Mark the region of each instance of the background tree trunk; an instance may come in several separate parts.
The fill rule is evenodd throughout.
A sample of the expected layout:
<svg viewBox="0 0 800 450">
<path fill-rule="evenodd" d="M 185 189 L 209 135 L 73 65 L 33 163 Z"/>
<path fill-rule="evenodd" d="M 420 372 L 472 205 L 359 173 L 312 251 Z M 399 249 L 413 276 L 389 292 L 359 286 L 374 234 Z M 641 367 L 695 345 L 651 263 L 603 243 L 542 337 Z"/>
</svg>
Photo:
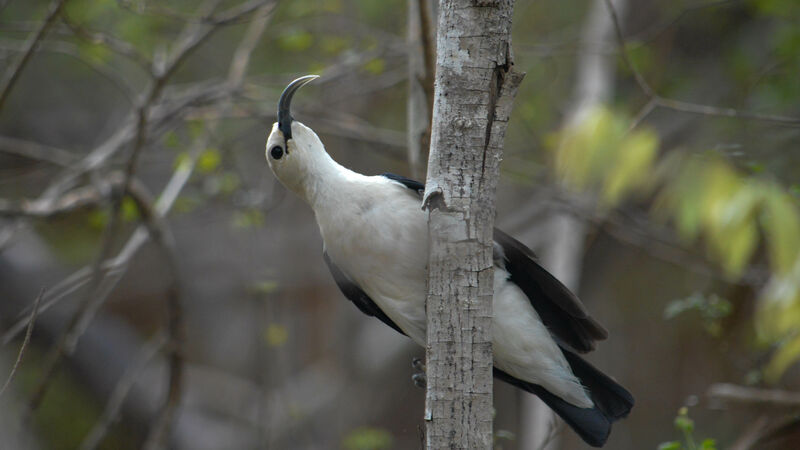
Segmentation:
<svg viewBox="0 0 800 450">
<path fill-rule="evenodd" d="M 429 212 L 429 274 L 427 304 L 427 391 L 425 413 L 427 424 L 427 449 L 455 448 L 490 449 L 492 442 L 492 369 L 491 328 L 493 281 L 492 234 L 495 210 L 494 197 L 502 154 L 502 144 L 514 94 L 523 77 L 513 71 L 510 41 L 513 0 L 479 2 L 468 0 L 443 0 L 440 5 L 437 38 L 437 64 L 431 146 L 424 206 Z"/>
<path fill-rule="evenodd" d="M 564 126 L 574 125 L 585 119 L 593 109 L 608 101 L 612 94 L 614 85 L 615 61 L 604 49 L 613 45 L 613 22 L 603 0 L 595 0 L 584 23 L 580 55 L 577 63 L 576 80 L 572 103 L 564 118 Z M 545 244 L 542 250 L 542 259 L 546 267 L 573 292 L 579 292 L 586 231 L 585 222 L 569 212 L 557 211 L 549 219 L 545 233 L 549 238 L 544 240 Z M 520 448 L 543 449 L 558 449 L 558 436 L 551 431 L 557 418 L 554 413 L 537 397 L 522 392 Z M 626 9 L 627 0 L 612 0 L 619 15 L 623 15 Z M 573 196 L 573 202 L 581 208 L 591 204 L 590 198 Z"/>
<path fill-rule="evenodd" d="M 407 136 L 408 154 L 408 160 L 411 176 L 417 180 L 425 174 L 425 163 L 430 145 L 431 123 L 431 113 L 433 102 L 434 68 L 435 64 L 435 51 L 433 37 L 433 13 L 430 2 L 426 0 L 408 0 L 408 28 L 407 32 L 408 52 L 408 95 L 407 114 L 408 132 Z"/>
</svg>

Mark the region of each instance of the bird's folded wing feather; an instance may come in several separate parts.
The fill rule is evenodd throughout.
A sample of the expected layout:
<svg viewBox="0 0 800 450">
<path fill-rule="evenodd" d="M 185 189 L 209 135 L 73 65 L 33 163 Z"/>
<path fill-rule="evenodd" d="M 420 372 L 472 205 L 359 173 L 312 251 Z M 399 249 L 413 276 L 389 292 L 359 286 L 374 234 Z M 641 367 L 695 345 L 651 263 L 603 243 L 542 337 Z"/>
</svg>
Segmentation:
<svg viewBox="0 0 800 450">
<path fill-rule="evenodd" d="M 376 317 L 384 323 L 402 334 L 405 334 L 375 303 L 372 299 L 335 264 L 328 255 L 327 252 L 323 252 L 323 258 L 330 270 L 337 285 L 343 294 L 361 310 L 365 314 Z"/>
<path fill-rule="evenodd" d="M 542 321 L 559 344 L 582 353 L 594 350 L 594 341 L 607 339 L 607 331 L 591 317 L 579 299 L 557 279 L 538 263 L 536 255 L 529 249 L 514 238 L 495 228 L 494 233 L 494 240 L 501 247 L 503 262 L 510 275 L 509 280 L 522 289 L 539 315 Z"/>
<path fill-rule="evenodd" d="M 495 228 L 494 239 L 502 250 L 502 261 L 497 261 L 510 273 L 510 280 L 522 289 L 539 315 L 542 321 L 560 345 L 582 353 L 594 350 L 594 341 L 607 339 L 607 331 L 589 315 L 581 301 L 557 279 L 539 264 L 536 255 L 526 246 L 507 234 Z M 421 197 L 424 191 L 424 184 L 398 175 L 386 173 L 381 175 L 401 184 Z"/>
</svg>

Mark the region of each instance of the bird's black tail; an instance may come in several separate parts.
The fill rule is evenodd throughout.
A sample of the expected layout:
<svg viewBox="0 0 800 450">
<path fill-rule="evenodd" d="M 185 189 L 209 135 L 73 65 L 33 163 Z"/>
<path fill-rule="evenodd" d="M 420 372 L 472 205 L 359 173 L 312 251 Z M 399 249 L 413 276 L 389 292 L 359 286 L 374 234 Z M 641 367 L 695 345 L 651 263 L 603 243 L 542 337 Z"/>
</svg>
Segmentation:
<svg viewBox="0 0 800 450">
<path fill-rule="evenodd" d="M 580 408 L 569 403 L 548 391 L 541 386 L 518 379 L 496 368 L 494 370 L 495 376 L 500 379 L 536 395 L 541 399 L 567 423 L 587 444 L 596 447 L 602 447 L 608 438 L 613 422 L 628 415 L 634 403 L 632 395 L 624 388 L 577 355 L 567 350 L 562 350 L 575 375 L 581 381 L 595 405 L 593 408 Z"/>
</svg>

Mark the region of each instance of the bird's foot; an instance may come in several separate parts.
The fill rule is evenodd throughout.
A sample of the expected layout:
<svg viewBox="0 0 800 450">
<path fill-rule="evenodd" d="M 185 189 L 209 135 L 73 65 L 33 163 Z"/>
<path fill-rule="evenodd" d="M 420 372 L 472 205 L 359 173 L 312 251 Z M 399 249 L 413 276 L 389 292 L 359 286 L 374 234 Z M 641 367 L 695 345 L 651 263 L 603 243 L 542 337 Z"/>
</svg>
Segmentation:
<svg viewBox="0 0 800 450">
<path fill-rule="evenodd" d="M 426 388 L 426 374 L 425 372 L 426 368 L 423 360 L 417 356 L 412 359 L 412 367 L 418 371 L 412 375 L 412 381 L 414 385 L 420 388 Z"/>
</svg>

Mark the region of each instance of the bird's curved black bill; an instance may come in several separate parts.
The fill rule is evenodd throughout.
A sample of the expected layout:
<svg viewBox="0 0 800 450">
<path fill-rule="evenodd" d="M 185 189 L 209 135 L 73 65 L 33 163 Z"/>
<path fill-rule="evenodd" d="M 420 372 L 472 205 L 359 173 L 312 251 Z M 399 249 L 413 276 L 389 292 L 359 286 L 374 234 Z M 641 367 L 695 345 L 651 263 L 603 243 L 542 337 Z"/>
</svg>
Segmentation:
<svg viewBox="0 0 800 450">
<path fill-rule="evenodd" d="M 278 120 L 278 128 L 284 134 L 284 139 L 288 141 L 292 137 L 291 130 L 291 124 L 293 120 L 290 111 L 291 101 L 294 94 L 298 89 L 313 80 L 319 77 L 318 75 L 308 75 L 296 79 L 289 84 L 284 90 L 279 100 L 277 116 Z"/>
</svg>

